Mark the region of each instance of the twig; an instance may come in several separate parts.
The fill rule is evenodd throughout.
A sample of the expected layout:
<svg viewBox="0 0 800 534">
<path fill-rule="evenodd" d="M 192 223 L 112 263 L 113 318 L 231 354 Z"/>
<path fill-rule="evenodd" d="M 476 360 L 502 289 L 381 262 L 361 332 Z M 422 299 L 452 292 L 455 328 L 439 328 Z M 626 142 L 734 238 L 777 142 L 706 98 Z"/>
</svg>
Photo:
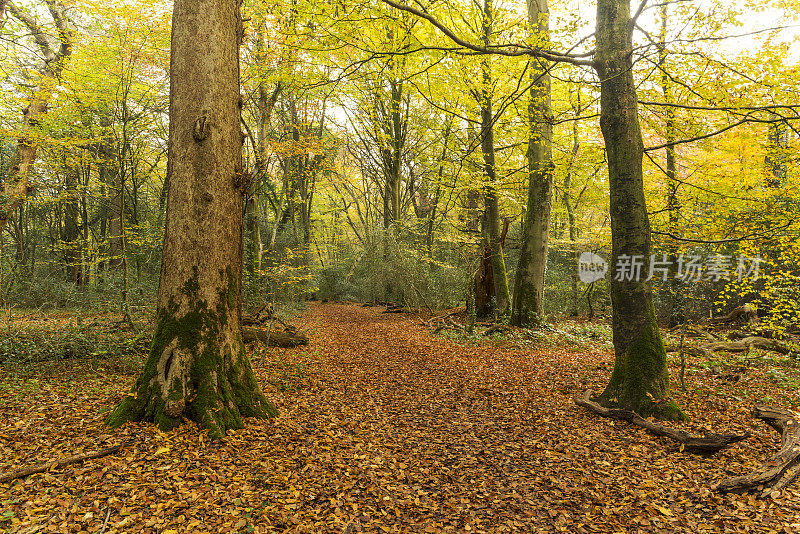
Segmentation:
<svg viewBox="0 0 800 534">
<path fill-rule="evenodd" d="M 0 483 L 6 482 L 34 474 L 48 471 L 52 469 L 63 467 L 70 464 L 81 462 L 85 460 L 98 458 L 117 453 L 123 446 L 132 444 L 135 441 L 130 441 L 107 448 L 87 453 L 79 454 L 57 460 L 15 470 L 0 474 Z"/>
<path fill-rule="evenodd" d="M 103 524 L 98 534 L 102 534 L 105 532 L 110 516 L 111 510 L 110 505 L 107 510 Z"/>
</svg>

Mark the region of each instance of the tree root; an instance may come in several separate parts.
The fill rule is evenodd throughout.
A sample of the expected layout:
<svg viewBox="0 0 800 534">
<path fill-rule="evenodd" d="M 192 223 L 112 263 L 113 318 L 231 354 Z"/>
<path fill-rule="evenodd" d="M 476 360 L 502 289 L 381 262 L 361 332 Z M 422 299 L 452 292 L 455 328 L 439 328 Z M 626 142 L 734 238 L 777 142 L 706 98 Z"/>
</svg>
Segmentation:
<svg viewBox="0 0 800 534">
<path fill-rule="evenodd" d="M 754 348 L 774 352 L 785 355 L 790 354 L 795 351 L 787 344 L 777 340 L 756 336 L 749 336 L 738 341 L 724 342 L 713 342 L 695 346 L 684 345 L 683 350 L 686 354 L 703 357 L 710 357 L 712 353 L 721 351 L 738 353 L 742 352 L 746 352 Z M 667 352 L 677 352 L 681 349 L 677 346 L 669 345 L 665 347 Z"/>
<path fill-rule="evenodd" d="M 98 458 L 117 453 L 123 446 L 132 444 L 133 440 L 128 442 L 119 444 L 112 447 L 86 453 L 79 454 L 53 461 L 18 469 L 0 474 L 0 483 L 6 482 L 34 474 L 48 471 L 52 469 L 63 467 L 70 464 L 81 462 L 85 460 Z"/>
<path fill-rule="evenodd" d="M 786 409 L 760 405 L 756 405 L 753 410 L 753 416 L 758 418 L 765 422 L 781 434 L 781 447 L 778 453 L 768 458 L 761 467 L 747 475 L 726 478 L 713 486 L 716 491 L 741 493 L 745 492 L 760 491 L 760 497 L 765 498 L 791 484 L 800 474 L 800 414 Z"/>
<path fill-rule="evenodd" d="M 643 418 L 633 411 L 604 407 L 591 399 L 591 391 L 587 391 L 583 396 L 576 394 L 573 398 L 576 404 L 587 408 L 604 417 L 628 422 L 641 427 L 656 435 L 670 438 L 682 444 L 684 450 L 704 454 L 714 453 L 732 444 L 750 437 L 750 433 L 738 434 L 708 434 L 703 437 L 694 436 L 684 431 L 675 429 L 662 424 L 649 421 Z"/>
</svg>

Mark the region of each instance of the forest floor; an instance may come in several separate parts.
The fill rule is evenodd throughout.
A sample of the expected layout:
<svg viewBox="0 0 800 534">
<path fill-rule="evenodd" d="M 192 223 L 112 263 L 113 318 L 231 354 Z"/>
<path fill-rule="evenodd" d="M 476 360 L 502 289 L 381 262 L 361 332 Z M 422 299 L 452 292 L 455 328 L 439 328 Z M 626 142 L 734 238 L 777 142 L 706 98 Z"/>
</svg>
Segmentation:
<svg viewBox="0 0 800 534">
<path fill-rule="evenodd" d="M 613 359 L 607 343 L 525 343 L 521 337 L 478 341 L 434 335 L 412 314 L 381 314 L 382 308 L 313 303 L 295 322 L 311 335 L 310 345 L 294 349 L 254 348 L 252 364 L 267 396 L 276 403 L 282 415 L 269 421 L 248 420 L 245 428 L 213 442 L 191 423 L 165 434 L 148 424 L 129 424 L 118 430 L 106 429 L 102 420 L 135 381 L 135 367 L 106 354 L 52 361 L 0 364 L 0 472 L 136 439 L 117 454 L 0 484 L 0 531 L 20 533 L 205 532 L 630 532 L 800 532 L 800 488 L 797 484 L 763 501 L 751 495 L 718 495 L 710 486 L 728 475 L 748 473 L 778 449 L 778 434 L 748 414 L 754 401 L 797 402 L 796 366 L 775 375 L 774 368 L 748 364 L 735 382 L 720 377 L 694 358 L 689 363 L 686 392 L 681 393 L 673 367 L 673 395 L 693 421 L 681 427 L 691 431 L 752 432 L 752 437 L 708 458 L 679 451 L 676 445 L 624 423 L 603 419 L 574 404 L 572 395 L 590 388 L 599 393 L 608 378 Z M 94 323 L 121 331 L 123 326 L 98 317 Z"/>
</svg>

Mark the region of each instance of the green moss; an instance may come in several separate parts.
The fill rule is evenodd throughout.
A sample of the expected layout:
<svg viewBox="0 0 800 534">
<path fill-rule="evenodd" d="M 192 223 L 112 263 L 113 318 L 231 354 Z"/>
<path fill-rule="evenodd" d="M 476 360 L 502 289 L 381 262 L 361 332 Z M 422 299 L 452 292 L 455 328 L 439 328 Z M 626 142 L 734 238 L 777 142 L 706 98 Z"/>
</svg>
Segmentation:
<svg viewBox="0 0 800 534">
<path fill-rule="evenodd" d="M 648 318 L 635 339 L 626 347 L 625 352 L 617 357 L 610 381 L 604 392 L 598 399 L 604 406 L 621 408 L 634 411 L 644 417 L 652 416 L 672 420 L 685 420 L 686 417 L 675 403 L 668 400 L 668 376 L 665 349 L 656 323 L 654 309 L 650 303 Z"/>
<path fill-rule="evenodd" d="M 243 415 L 264 418 L 277 415 L 277 411 L 261 392 L 246 356 L 240 334 L 237 340 L 239 354 L 223 354 L 226 349 L 220 346 L 220 331 L 226 326 L 229 310 L 236 306 L 238 299 L 238 285 L 229 268 L 225 273 L 228 283 L 220 292 L 218 306 L 212 311 L 206 302 L 198 297 L 199 287 L 197 269 L 183 287 L 183 292 L 193 306 L 190 311 L 179 317 L 179 305 L 172 298 L 167 306 L 159 310 L 156 329 L 147 362 L 133 389 L 134 396 L 126 397 L 107 419 L 107 425 L 119 426 L 128 421 L 148 420 L 156 423 L 161 430 L 170 430 L 181 423 L 182 417 L 170 417 L 180 411 L 209 431 L 213 437 L 223 437 L 228 428 L 243 428 Z M 192 356 L 189 372 L 190 391 L 184 391 L 184 384 L 177 380 L 170 384 L 167 400 L 171 405 L 186 399 L 186 405 L 178 404 L 178 410 L 169 411 L 156 376 L 159 362 L 164 352 L 173 342 L 178 350 L 189 352 Z"/>
</svg>

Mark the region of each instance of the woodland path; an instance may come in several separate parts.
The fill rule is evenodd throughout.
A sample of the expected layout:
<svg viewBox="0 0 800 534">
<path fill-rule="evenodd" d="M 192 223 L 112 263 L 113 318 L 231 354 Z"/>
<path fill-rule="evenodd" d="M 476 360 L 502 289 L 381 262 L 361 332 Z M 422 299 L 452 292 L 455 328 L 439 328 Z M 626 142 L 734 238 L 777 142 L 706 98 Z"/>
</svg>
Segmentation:
<svg viewBox="0 0 800 534">
<path fill-rule="evenodd" d="M 550 349 L 520 350 L 488 342 L 470 346 L 432 335 L 411 315 L 381 314 L 382 308 L 317 303 L 305 314 L 312 337 L 311 352 L 319 363 L 311 365 L 310 385 L 280 407 L 311 440 L 305 452 L 315 473 L 302 478 L 335 499 L 344 513 L 356 502 L 362 515 L 349 513 L 350 520 L 372 532 L 371 519 L 404 530 L 500 531 L 641 532 L 763 531 L 800 522 L 800 502 L 769 517 L 778 504 L 757 502 L 745 496 L 719 496 L 708 490 L 712 483 L 726 474 L 725 467 L 736 473 L 764 458 L 757 449 L 742 458 L 742 445 L 708 459 L 677 452 L 674 445 L 629 426 L 599 418 L 573 405 L 572 393 L 590 388 L 602 390 L 612 361 L 608 353 Z M 745 427 L 764 436 L 768 446 L 774 443 L 773 431 L 753 425 L 743 411 L 731 411 L 722 398 L 708 398 L 703 406 L 687 407 L 695 430 L 714 425 Z M 332 432 L 331 450 L 321 449 L 315 439 Z"/>
<path fill-rule="evenodd" d="M 752 432 L 753 437 L 709 458 L 678 452 L 674 445 L 626 424 L 600 418 L 574 405 L 571 395 L 588 388 L 599 391 L 607 380 L 612 357 L 606 351 L 532 346 L 522 349 L 488 340 L 472 344 L 430 334 L 417 317 L 349 304 L 313 304 L 293 322 L 310 333 L 310 345 L 293 349 L 255 348 L 253 368 L 266 394 L 282 412 L 278 418 L 266 421 L 248 420 L 245 428 L 214 443 L 191 423 L 165 434 L 148 424 L 130 424 L 113 432 L 103 425 L 104 415 L 130 388 L 136 373 L 119 374 L 93 360 L 67 360 L 0 380 L 0 434 L 0 471 L 112 445 L 133 438 L 137 442 L 120 453 L 0 485 L 0 532 L 98 532 L 108 516 L 106 532 L 176 533 L 181 532 L 663 532 L 800 532 L 800 489 L 791 487 L 778 498 L 761 501 L 747 495 L 717 495 L 709 487 L 726 475 L 748 472 L 778 447 L 775 432 L 748 416 L 750 401 L 735 398 L 731 390 L 712 392 L 718 381 L 701 373 L 690 377 L 694 393 L 675 396 L 694 421 L 684 428 L 700 433 L 705 428 Z"/>
</svg>

